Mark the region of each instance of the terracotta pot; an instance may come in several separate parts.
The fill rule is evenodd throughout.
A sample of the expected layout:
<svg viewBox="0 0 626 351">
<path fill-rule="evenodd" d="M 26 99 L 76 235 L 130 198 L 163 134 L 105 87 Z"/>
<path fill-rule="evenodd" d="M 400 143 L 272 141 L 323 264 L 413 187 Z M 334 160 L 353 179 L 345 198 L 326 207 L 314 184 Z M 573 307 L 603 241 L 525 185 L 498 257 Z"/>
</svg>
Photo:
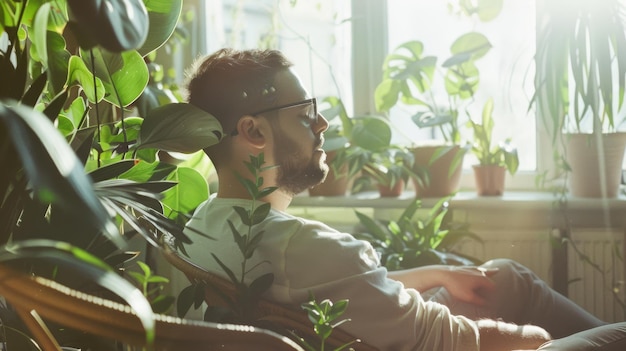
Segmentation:
<svg viewBox="0 0 626 351">
<path fill-rule="evenodd" d="M 344 165 L 339 168 L 339 174 L 336 174 L 333 168 L 331 166 L 325 181 L 313 187 L 308 189 L 309 196 L 344 196 L 349 195 L 351 187 L 352 187 L 353 179 L 348 177 L 348 169 L 347 165 Z M 327 155 L 327 163 L 331 162 L 334 156 L 334 152 L 329 152 Z"/>
<path fill-rule="evenodd" d="M 500 196 L 503 194 L 505 186 L 505 181 L 506 169 L 504 166 L 494 165 L 474 165 L 473 167 L 477 192 L 478 196 Z"/>
<path fill-rule="evenodd" d="M 602 135 L 600 146 L 592 134 L 566 134 L 567 148 L 566 160 L 571 168 L 568 185 L 572 196 L 597 198 L 602 197 L 613 198 L 617 196 L 622 174 L 622 167 L 626 142 L 626 133 L 607 133 Z"/>
<path fill-rule="evenodd" d="M 427 146 L 419 146 L 412 148 L 416 167 L 415 171 L 419 174 L 418 166 L 427 169 L 429 176 L 429 184 L 422 186 L 414 181 L 416 196 L 421 198 L 434 197 L 442 197 L 450 195 L 459 190 L 462 166 L 465 150 L 457 145 L 450 146 L 438 145 L 429 145 Z M 438 149 L 450 147 L 453 148 L 431 163 L 434 154 Z M 454 161 L 457 155 L 462 158 L 452 170 Z"/>
<path fill-rule="evenodd" d="M 386 186 L 378 184 L 377 186 L 381 197 L 397 197 L 401 195 L 404 189 L 405 185 L 405 183 L 403 179 L 399 179 L 393 187 Z"/>
</svg>

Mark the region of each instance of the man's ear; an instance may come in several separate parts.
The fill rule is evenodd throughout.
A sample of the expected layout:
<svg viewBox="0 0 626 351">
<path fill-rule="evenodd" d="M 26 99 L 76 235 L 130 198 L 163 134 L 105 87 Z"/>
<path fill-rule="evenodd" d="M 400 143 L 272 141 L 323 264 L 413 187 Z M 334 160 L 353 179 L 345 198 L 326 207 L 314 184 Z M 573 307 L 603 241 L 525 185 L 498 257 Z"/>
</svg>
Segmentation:
<svg viewBox="0 0 626 351">
<path fill-rule="evenodd" d="M 265 147 L 266 141 L 265 134 L 262 127 L 262 119 L 251 116 L 244 116 L 240 118 L 237 124 L 238 135 L 254 147 L 261 149 Z"/>
</svg>

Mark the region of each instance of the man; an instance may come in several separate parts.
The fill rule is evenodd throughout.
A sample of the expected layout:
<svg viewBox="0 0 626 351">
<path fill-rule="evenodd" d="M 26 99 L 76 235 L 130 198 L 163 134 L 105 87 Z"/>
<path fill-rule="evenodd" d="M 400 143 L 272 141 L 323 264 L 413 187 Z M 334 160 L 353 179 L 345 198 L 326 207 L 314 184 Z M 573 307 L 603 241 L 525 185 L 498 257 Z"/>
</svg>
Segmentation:
<svg viewBox="0 0 626 351">
<path fill-rule="evenodd" d="M 269 299 L 285 304 L 297 306 L 308 300 L 310 291 L 319 299 L 349 299 L 349 306 L 344 316 L 352 320 L 342 326 L 347 332 L 382 350 L 511 350 L 534 349 L 552 337 L 560 337 L 605 324 L 549 288 L 525 267 L 507 260 L 492 261 L 480 267 L 460 267 L 432 266 L 398 272 L 389 272 L 379 265 L 379 259 L 370 244 L 318 222 L 292 216 L 285 212 L 294 195 L 323 181 L 328 170 L 322 145 L 328 122 L 318 113 L 316 103 L 302 86 L 289 61 L 278 51 L 238 51 L 223 49 L 198 62 L 192 71 L 188 85 L 189 102 L 209 112 L 219 119 L 227 136 L 220 143 L 205 150 L 215 165 L 219 181 L 218 192 L 198 208 L 188 227 L 205 233 L 217 240 L 206 240 L 190 231 L 194 244 L 187 248 L 192 260 L 209 270 L 224 275 L 211 253 L 236 272 L 240 269 L 242 258 L 227 221 L 231 221 L 241 233 L 247 230 L 232 206 L 250 207 L 250 196 L 236 175 L 250 174 L 244 163 L 252 155 L 263 154 L 267 165 L 276 165 L 263 172 L 264 186 L 275 186 L 279 188 L 264 199 L 272 208 L 266 219 L 255 227 L 255 231 L 263 230 L 265 234 L 248 266 L 251 279 L 271 271 L 275 281 L 266 295 Z M 440 288 L 427 299 L 420 294 Z"/>
</svg>

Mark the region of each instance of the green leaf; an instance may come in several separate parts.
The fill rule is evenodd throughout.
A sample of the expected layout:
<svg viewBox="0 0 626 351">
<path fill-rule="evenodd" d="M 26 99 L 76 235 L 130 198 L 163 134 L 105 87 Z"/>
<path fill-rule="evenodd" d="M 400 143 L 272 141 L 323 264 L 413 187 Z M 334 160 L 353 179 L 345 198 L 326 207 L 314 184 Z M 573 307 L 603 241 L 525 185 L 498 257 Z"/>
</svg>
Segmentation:
<svg viewBox="0 0 626 351">
<path fill-rule="evenodd" d="M 254 212 L 251 217 L 251 224 L 249 225 L 255 225 L 260 223 L 266 218 L 269 213 L 271 209 L 271 204 L 269 203 L 264 203 L 254 209 Z"/>
<path fill-rule="evenodd" d="M 357 146 L 370 151 L 377 151 L 388 148 L 391 142 L 392 133 L 388 122 L 382 118 L 372 117 L 356 117 L 352 132 L 352 143 Z"/>
<path fill-rule="evenodd" d="M 250 214 L 248 210 L 242 207 L 238 206 L 233 206 L 233 208 L 239 216 L 241 220 L 244 225 L 249 226 L 251 225 L 251 218 Z"/>
<path fill-rule="evenodd" d="M 400 85 L 398 81 L 393 79 L 385 79 L 376 87 L 374 96 L 375 104 L 377 111 L 389 111 L 396 104 L 400 90 Z"/>
<path fill-rule="evenodd" d="M 255 279 L 250 285 L 250 291 L 251 295 L 257 298 L 261 297 L 261 295 L 268 291 L 273 283 L 274 279 L 274 275 L 271 273 L 267 273 Z"/>
<path fill-rule="evenodd" d="M 471 60 L 476 60 L 484 56 L 492 47 L 492 46 L 488 39 L 483 34 L 476 32 L 471 32 L 463 35 L 456 39 L 453 43 L 451 47 L 451 51 L 453 55 L 463 53 L 467 53 L 471 55 Z"/>
<path fill-rule="evenodd" d="M 122 178 L 138 182 L 156 181 L 166 179 L 177 167 L 171 164 L 162 162 L 148 162 L 141 160 L 132 160 L 134 166 L 126 172 L 120 175 L 120 178 Z"/>
<path fill-rule="evenodd" d="M 221 126 L 218 120 L 208 113 L 190 104 L 183 103 L 170 104 L 151 110 L 145 118 L 138 139 L 138 148 L 157 148 L 166 151 L 188 153 L 192 153 L 218 143 L 222 138 L 223 134 Z"/>
<path fill-rule="evenodd" d="M 192 284 L 184 288 L 179 294 L 177 300 L 177 314 L 180 318 L 184 318 L 193 304 L 194 304 L 196 292 L 196 284 Z"/>
<path fill-rule="evenodd" d="M 125 243 L 108 213 L 94 193 L 93 184 L 84 171 L 83 166 L 65 140 L 46 116 L 39 112 L 20 105 L 10 107 L 0 103 L 0 122 L 4 125 L 21 160 L 35 195 L 43 201 L 56 204 L 75 214 L 77 219 L 89 223 L 104 232 L 113 242 L 122 247 Z"/>
<path fill-rule="evenodd" d="M 167 41 L 174 31 L 178 22 L 182 10 L 183 0 L 143 0 L 148 12 L 149 23 L 149 27 L 146 40 L 141 48 L 138 49 L 139 53 L 144 56 L 157 49 Z"/>
<path fill-rule="evenodd" d="M 145 41 L 148 34 L 149 20 L 147 11 L 142 0 L 67 0 L 68 6 L 79 29 L 80 38 L 85 37 L 112 52 L 122 52 L 139 48 Z M 84 49 L 85 41 L 82 46 Z"/>
<path fill-rule="evenodd" d="M 106 91 L 105 100 L 119 107 L 126 107 L 135 101 L 141 94 L 145 88 L 149 80 L 149 74 L 147 66 L 140 54 L 135 51 L 125 51 L 118 54 L 95 48 L 88 51 L 81 50 L 81 57 L 85 63 L 91 70 L 102 82 Z"/>
<path fill-rule="evenodd" d="M 177 185 L 164 193 L 164 198 L 161 200 L 165 207 L 169 207 L 172 212 L 168 214 L 168 217 L 175 218 L 180 214 L 185 214 L 190 213 L 201 203 L 207 199 L 209 194 L 208 185 L 204 177 L 194 169 L 183 167 L 178 167 L 171 173 L 167 179 L 176 182 Z"/>
<path fill-rule="evenodd" d="M 91 172 L 89 174 L 94 182 L 110 179 L 116 178 L 133 167 L 135 164 L 135 160 L 124 160 L 107 165 L 106 165 Z"/>
<path fill-rule="evenodd" d="M 67 83 L 69 86 L 74 85 L 80 85 L 89 101 L 93 103 L 100 102 L 104 97 L 105 93 L 105 89 L 102 81 L 98 78 L 95 79 L 95 87 L 94 84 L 94 77 L 83 61 L 77 56 L 71 56 L 69 59 L 69 74 L 67 78 Z"/>
</svg>

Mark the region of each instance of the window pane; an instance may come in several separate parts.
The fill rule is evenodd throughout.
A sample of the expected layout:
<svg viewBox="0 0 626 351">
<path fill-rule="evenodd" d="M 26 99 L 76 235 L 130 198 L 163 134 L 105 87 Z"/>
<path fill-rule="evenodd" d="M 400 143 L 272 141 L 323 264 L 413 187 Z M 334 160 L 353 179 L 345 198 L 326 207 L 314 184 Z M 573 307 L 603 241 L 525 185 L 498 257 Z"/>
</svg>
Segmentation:
<svg viewBox="0 0 626 351">
<path fill-rule="evenodd" d="M 293 63 L 304 85 L 314 97 L 339 96 L 347 102 L 351 101 L 350 40 L 350 23 L 344 19 L 349 18 L 350 2 L 345 0 L 339 1 L 327 0 L 305 1 L 275 0 L 208 0 L 207 5 L 207 17 L 212 19 L 215 29 L 206 39 L 209 53 L 223 47 L 231 47 L 240 49 L 257 48 L 279 48 Z"/>
<path fill-rule="evenodd" d="M 476 31 L 485 35 L 493 46 L 485 56 L 477 61 L 476 65 L 480 72 L 480 83 L 473 101 L 466 107 L 473 120 L 480 121 L 483 106 L 489 97 L 494 98 L 494 143 L 509 137 L 518 148 L 520 159 L 520 170 L 535 170 L 536 164 L 535 111 L 528 112 L 528 107 L 533 91 L 534 67 L 533 59 L 535 48 L 535 2 L 528 0 L 505 0 L 502 12 L 494 20 L 483 23 L 476 19 L 453 13 L 449 9 L 449 1 L 440 1 L 388 0 L 389 46 L 390 52 L 405 41 L 418 40 L 424 44 L 424 55 L 433 55 L 438 57 L 438 71 L 435 76 L 433 86 L 433 95 L 438 103 L 445 104 L 448 99 L 443 82 L 441 64 L 451 56 L 450 47 L 456 38 L 467 32 Z M 411 121 L 410 116 L 416 112 L 416 106 L 395 106 L 391 112 L 391 119 L 400 126 L 397 131 L 404 131 L 403 135 L 398 137 L 398 141 L 410 143 L 438 137 L 427 130 L 419 130 Z M 471 140 L 471 131 L 464 126 L 465 117 L 460 117 L 464 140 Z M 468 155 L 464 163 L 465 167 L 469 167 L 476 162 L 472 155 Z"/>
</svg>

